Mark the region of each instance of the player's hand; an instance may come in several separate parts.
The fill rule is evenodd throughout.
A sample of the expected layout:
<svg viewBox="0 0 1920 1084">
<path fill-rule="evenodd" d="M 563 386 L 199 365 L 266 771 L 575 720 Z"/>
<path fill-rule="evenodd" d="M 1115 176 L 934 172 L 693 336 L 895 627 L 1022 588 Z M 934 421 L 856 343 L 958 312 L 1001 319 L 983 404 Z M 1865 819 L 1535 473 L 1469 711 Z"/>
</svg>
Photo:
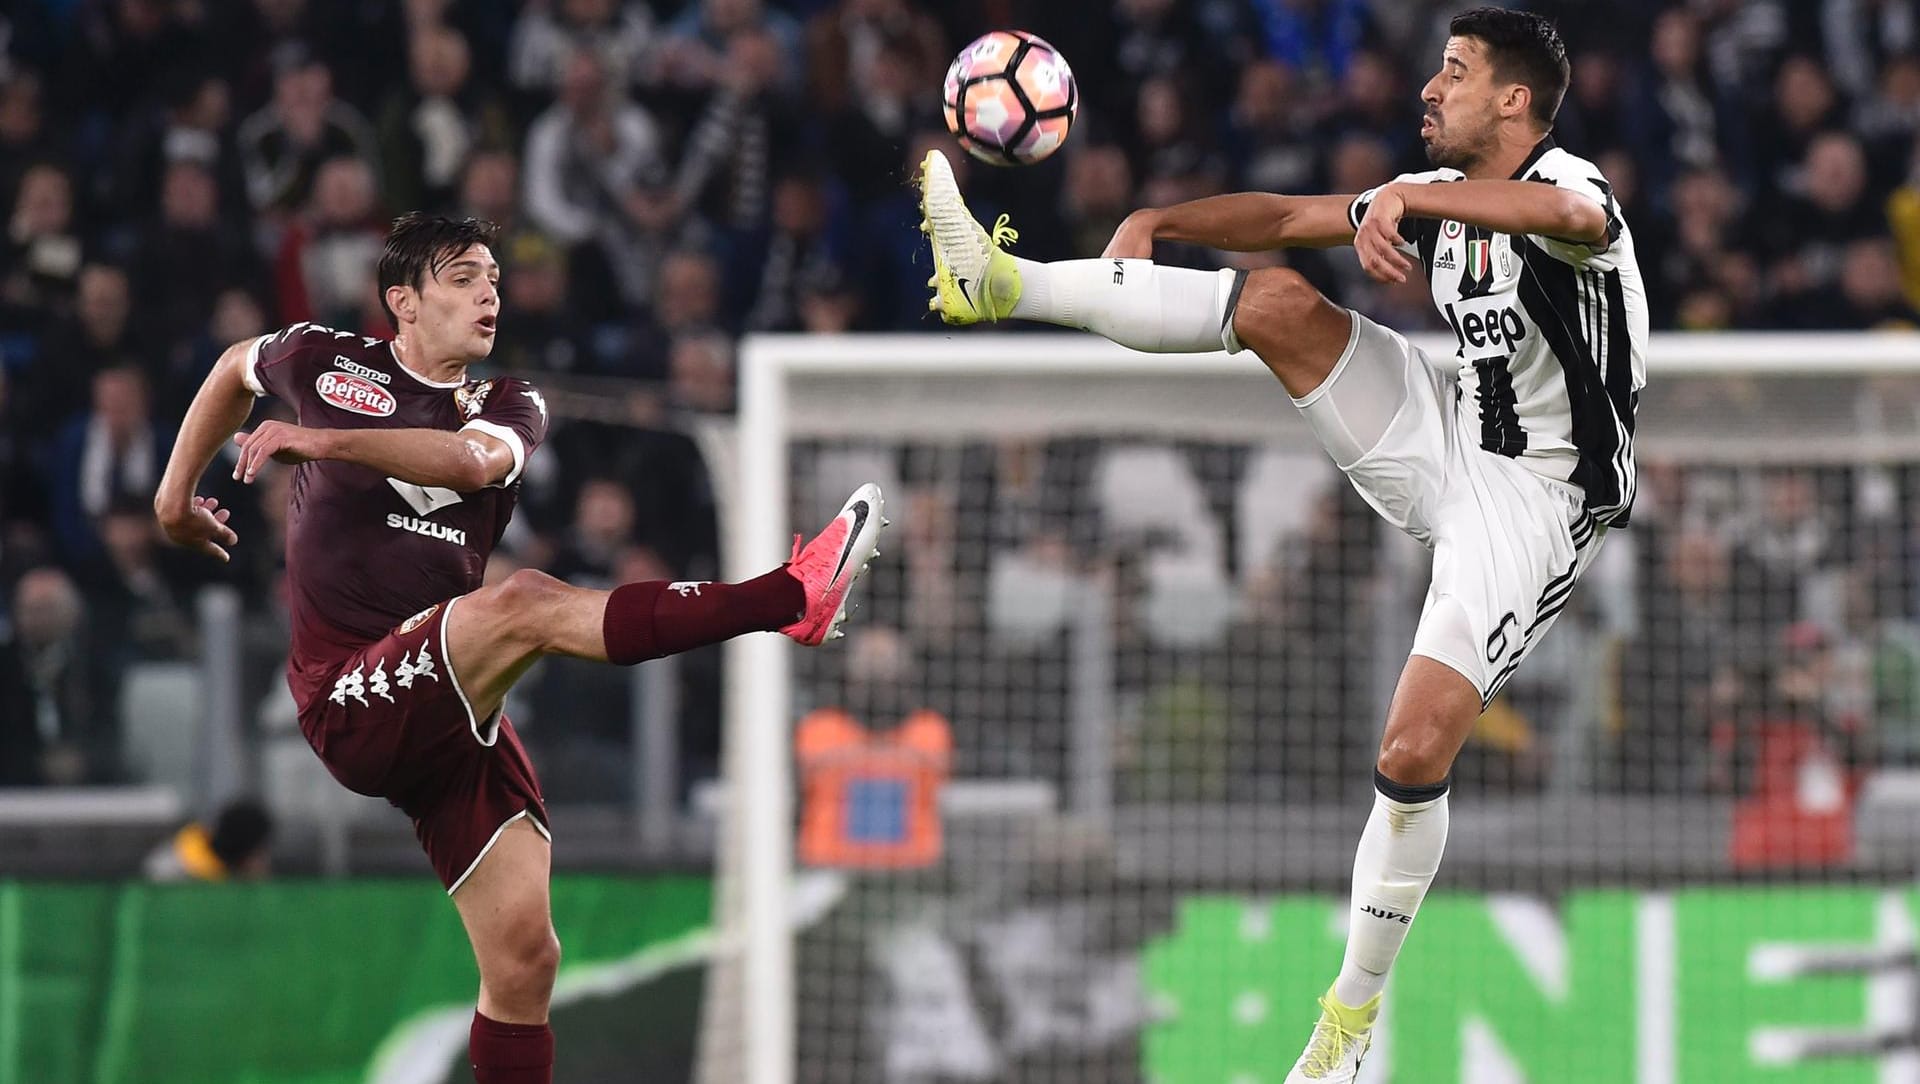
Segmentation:
<svg viewBox="0 0 1920 1084">
<path fill-rule="evenodd" d="M 1405 283 L 1412 266 L 1411 260 L 1396 247 L 1401 241 L 1399 226 L 1406 209 L 1405 201 L 1394 185 L 1388 185 L 1380 191 L 1372 202 L 1355 235 L 1354 246 L 1362 268 L 1374 280 L 1384 283 Z"/>
<path fill-rule="evenodd" d="M 322 431 L 302 427 L 275 420 L 265 422 L 251 432 L 237 432 L 233 440 L 242 448 L 232 475 L 235 480 L 251 484 L 268 459 L 289 464 L 296 464 L 324 457 Z"/>
<path fill-rule="evenodd" d="M 1157 211 L 1143 209 L 1132 213 L 1122 223 L 1101 255 L 1105 259 L 1152 259 L 1157 222 Z"/>
<path fill-rule="evenodd" d="M 226 547 L 237 544 L 237 535 L 227 524 L 232 511 L 220 507 L 215 498 L 194 496 L 187 508 L 160 512 L 158 518 L 165 536 L 173 544 L 211 556 L 223 562 L 230 560 Z"/>
</svg>

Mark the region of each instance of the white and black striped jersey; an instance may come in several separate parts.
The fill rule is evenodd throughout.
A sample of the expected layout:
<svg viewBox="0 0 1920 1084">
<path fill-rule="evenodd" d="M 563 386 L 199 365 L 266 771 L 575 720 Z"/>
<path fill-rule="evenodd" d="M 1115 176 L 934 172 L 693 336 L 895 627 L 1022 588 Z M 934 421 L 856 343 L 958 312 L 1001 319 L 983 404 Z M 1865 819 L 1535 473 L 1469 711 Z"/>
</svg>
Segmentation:
<svg viewBox="0 0 1920 1084">
<path fill-rule="evenodd" d="M 1624 525 L 1636 491 L 1633 434 L 1639 390 L 1644 386 L 1649 324 L 1645 295 L 1630 235 L 1611 188 L 1595 165 L 1542 139 L 1513 179 L 1551 184 L 1595 200 L 1607 212 L 1607 239 L 1593 244 L 1535 235 L 1508 235 L 1454 221 L 1403 219 L 1401 249 L 1425 264 L 1435 304 L 1458 340 L 1456 409 L 1467 432 L 1478 432 L 1483 450 L 1518 459 L 1533 471 L 1582 486 L 1587 507 L 1601 524 Z M 1399 182 L 1438 183 L 1463 179 L 1459 170 L 1442 169 L 1396 177 Z M 1349 207 L 1350 222 L 1356 229 L 1379 188 L 1360 194 Z"/>
</svg>

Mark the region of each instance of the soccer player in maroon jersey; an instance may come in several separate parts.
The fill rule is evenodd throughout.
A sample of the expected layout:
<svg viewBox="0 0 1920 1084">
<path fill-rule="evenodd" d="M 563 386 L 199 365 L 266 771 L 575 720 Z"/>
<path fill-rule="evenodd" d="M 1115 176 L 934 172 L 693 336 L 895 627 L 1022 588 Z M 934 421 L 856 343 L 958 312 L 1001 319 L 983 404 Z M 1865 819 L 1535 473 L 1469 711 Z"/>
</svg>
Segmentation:
<svg viewBox="0 0 1920 1084">
<path fill-rule="evenodd" d="M 156 515 L 171 541 L 222 560 L 238 540 L 218 502 L 194 494 L 199 478 L 229 438 L 241 446 L 234 476 L 250 483 L 268 459 L 296 465 L 288 508 L 287 568 L 292 626 L 288 679 L 306 738 L 337 779 L 356 792 L 384 797 L 409 815 L 469 934 L 482 978 L 469 1046 L 477 1084 L 549 1084 L 554 1054 L 547 1007 L 561 952 L 549 913 L 550 831 L 535 772 L 501 705 L 510 687 L 541 655 L 554 654 L 631 664 L 750 632 L 777 630 L 808 646 L 838 635 L 852 584 L 874 554 L 884 518 L 878 487 L 862 485 L 825 529 L 778 569 L 743 583 L 636 582 L 605 591 L 578 589 L 534 570 L 517 571 L 495 586 L 481 587 L 484 569 L 514 510 L 521 471 L 547 432 L 547 408 L 537 388 L 521 378 L 470 380 L 466 368 L 492 351 L 500 302 L 491 224 L 410 213 L 394 222 L 379 265 L 379 282 L 395 335 L 389 340 L 300 323 L 225 350 L 188 410 L 155 500 Z M 294 405 L 298 424 L 270 421 L 241 433 L 257 396 L 270 394 Z"/>
</svg>

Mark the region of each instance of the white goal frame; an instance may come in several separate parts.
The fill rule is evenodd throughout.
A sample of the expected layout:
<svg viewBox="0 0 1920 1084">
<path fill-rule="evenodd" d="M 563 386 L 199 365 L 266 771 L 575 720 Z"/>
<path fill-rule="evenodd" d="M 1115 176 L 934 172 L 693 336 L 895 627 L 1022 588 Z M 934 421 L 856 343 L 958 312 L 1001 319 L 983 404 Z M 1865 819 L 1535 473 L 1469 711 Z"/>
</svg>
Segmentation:
<svg viewBox="0 0 1920 1084">
<path fill-rule="evenodd" d="M 908 376 L 992 381 L 1045 375 L 1090 382 L 1117 376 L 1247 378 L 1251 387 L 1264 380 L 1280 409 L 1285 405 L 1252 354 L 1145 354 L 1087 334 L 974 333 L 748 337 L 739 352 L 738 465 L 722 560 L 729 580 L 748 579 L 786 560 L 794 529 L 813 525 L 788 523 L 789 407 L 795 378 Z M 716 884 L 716 925 L 721 953 L 740 952 L 739 1005 L 725 1007 L 741 1027 L 738 1069 L 751 1084 L 792 1084 L 795 1072 L 795 983 L 791 920 L 792 854 L 791 643 L 781 636 L 740 637 L 728 643 L 724 697 L 723 816 L 727 818 L 717 850 L 738 846 L 741 909 L 736 924 L 720 913 L 721 886 Z M 1857 375 L 1920 374 L 1920 336 L 1898 333 L 1781 334 L 1759 333 L 1699 334 L 1655 334 L 1649 352 L 1650 380 L 1682 376 L 1809 376 L 1824 371 Z M 1423 335 L 1412 340 L 1437 358 L 1452 354 L 1457 344 L 1447 336 Z M 843 432 L 857 436 L 861 418 L 850 409 Z M 1015 427 L 1044 424 L 1027 415 Z M 1032 404 L 1043 418 L 1048 404 Z"/>
</svg>

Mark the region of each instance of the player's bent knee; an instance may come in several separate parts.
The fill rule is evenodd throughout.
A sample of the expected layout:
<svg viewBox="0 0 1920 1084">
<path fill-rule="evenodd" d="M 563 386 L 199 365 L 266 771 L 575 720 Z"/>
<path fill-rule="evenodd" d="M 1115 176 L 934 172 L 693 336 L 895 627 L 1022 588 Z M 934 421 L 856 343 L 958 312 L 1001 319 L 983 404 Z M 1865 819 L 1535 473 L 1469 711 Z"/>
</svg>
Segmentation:
<svg viewBox="0 0 1920 1084">
<path fill-rule="evenodd" d="M 1417 786 L 1437 783 L 1447 778 L 1458 752 L 1460 742 L 1438 718 L 1421 725 L 1398 728 L 1383 743 L 1376 766 L 1381 773 L 1395 782 L 1411 786 Z"/>
<path fill-rule="evenodd" d="M 546 573 L 531 569 L 521 569 L 510 574 L 498 584 L 486 590 L 485 604 L 499 612 L 503 619 L 498 626 L 502 631 L 525 642 L 528 647 L 543 647 L 546 634 L 546 623 L 540 619 L 563 599 L 569 589 L 565 583 Z"/>
<path fill-rule="evenodd" d="M 1298 272 L 1289 268 L 1265 268 L 1252 271 L 1243 287 L 1235 313 L 1235 331 L 1244 343 L 1254 346 L 1254 340 L 1275 338 L 1326 303 L 1324 296 Z"/>
</svg>

